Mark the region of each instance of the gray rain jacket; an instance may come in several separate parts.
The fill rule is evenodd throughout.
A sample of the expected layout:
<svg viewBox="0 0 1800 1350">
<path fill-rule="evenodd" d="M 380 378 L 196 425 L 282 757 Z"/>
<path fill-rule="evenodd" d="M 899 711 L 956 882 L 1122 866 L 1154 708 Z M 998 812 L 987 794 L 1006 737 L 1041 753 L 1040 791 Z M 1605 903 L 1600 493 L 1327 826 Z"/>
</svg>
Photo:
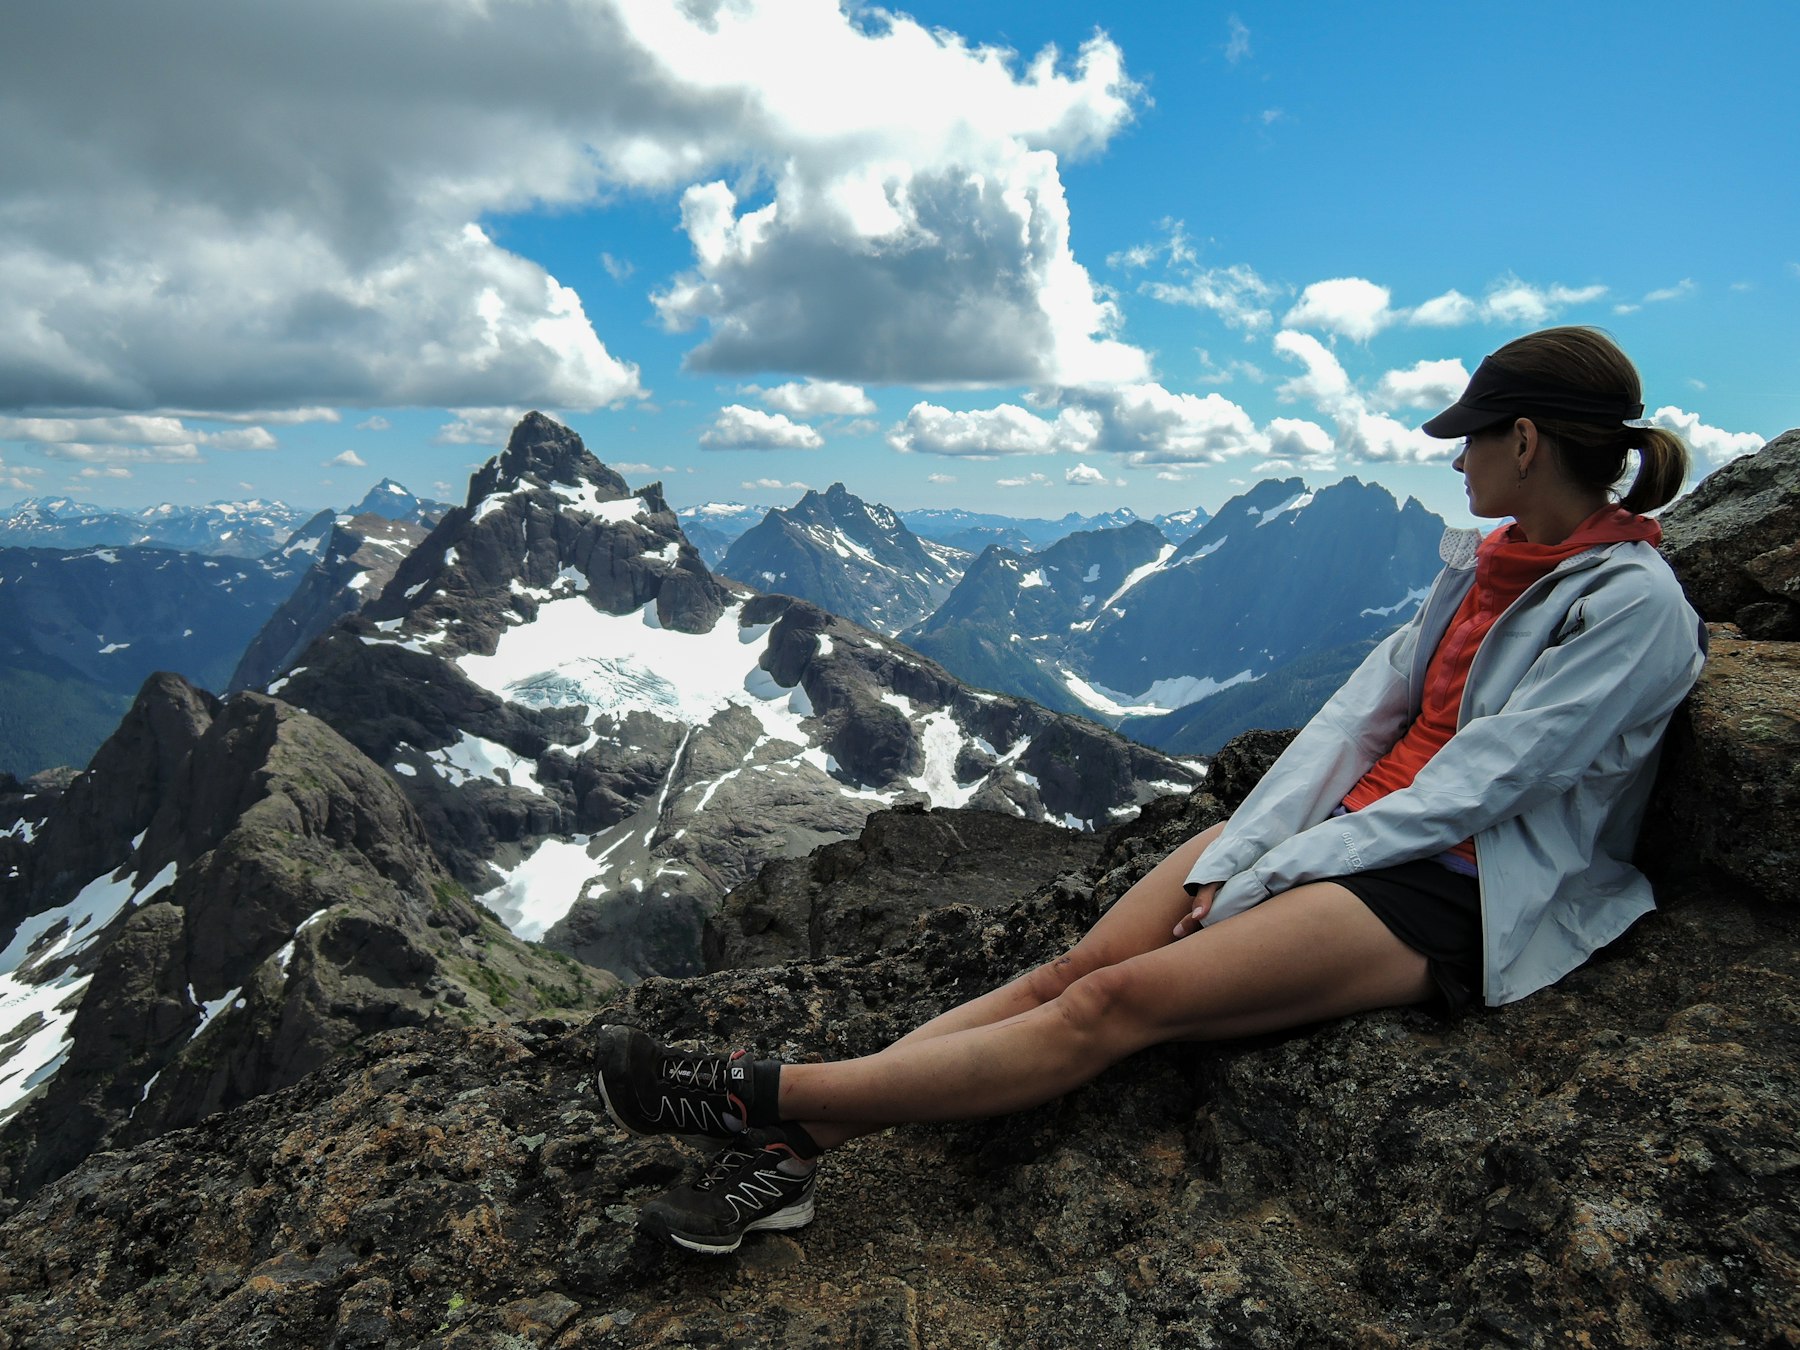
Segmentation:
<svg viewBox="0 0 1800 1350">
<path fill-rule="evenodd" d="M 1367 770 L 1394 745 L 1419 712 L 1427 664 L 1473 580 L 1477 530 L 1448 531 L 1441 551 L 1446 563 L 1415 619 L 1378 645 L 1279 758 L 1189 873 L 1188 888 L 1223 881 L 1206 923 L 1218 922 L 1297 885 L 1433 856 L 1472 836 L 1475 840 L 1484 937 L 1483 996 L 1490 1006 L 1513 1001 L 1557 981 L 1653 907 L 1650 885 L 1629 861 L 1653 781 L 1661 738 L 1671 714 L 1696 681 L 1704 658 L 1704 630 L 1668 565 L 1652 545 L 1638 541 L 1601 545 L 1565 560 L 1524 592 L 1496 621 L 1473 657 L 1458 716 L 1458 730 L 1406 787 L 1343 817 L 1330 814 Z"/>
</svg>

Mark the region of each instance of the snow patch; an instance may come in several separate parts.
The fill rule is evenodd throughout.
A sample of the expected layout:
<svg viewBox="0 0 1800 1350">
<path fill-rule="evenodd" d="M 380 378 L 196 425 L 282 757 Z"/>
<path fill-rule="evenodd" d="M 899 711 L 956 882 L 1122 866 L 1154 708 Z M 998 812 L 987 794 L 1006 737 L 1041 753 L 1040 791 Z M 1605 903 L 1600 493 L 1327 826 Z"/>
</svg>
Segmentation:
<svg viewBox="0 0 1800 1350">
<path fill-rule="evenodd" d="M 1417 607 L 1429 594 L 1429 586 L 1408 591 L 1400 600 L 1389 606 L 1363 609 L 1359 611 L 1359 616 L 1390 617 L 1403 610 L 1410 610 Z"/>
<path fill-rule="evenodd" d="M 1197 702 L 1227 688 L 1259 678 L 1246 669 L 1222 681 L 1207 677 L 1180 676 L 1156 681 L 1141 694 L 1131 695 L 1089 683 L 1066 669 L 1058 669 L 1066 689 L 1085 705 L 1109 716 L 1119 717 L 1164 714 Z"/>
<path fill-rule="evenodd" d="M 1260 527 L 1269 523 L 1285 513 L 1301 511 L 1314 500 L 1315 494 L 1310 491 L 1304 491 L 1282 503 L 1261 513 L 1255 524 Z"/>
<path fill-rule="evenodd" d="M 542 789 L 535 776 L 535 760 L 514 753 L 502 745 L 475 736 L 465 731 L 457 743 L 428 752 L 427 756 L 439 774 L 456 787 L 477 778 L 541 794 Z"/>
<path fill-rule="evenodd" d="M 568 913 L 587 881 L 596 876 L 599 859 L 588 856 L 589 835 L 578 835 L 568 840 L 545 839 L 530 855 L 509 870 L 490 862 L 489 866 L 503 878 L 498 888 L 482 894 L 481 901 L 495 911 L 517 937 L 534 941 Z"/>
</svg>

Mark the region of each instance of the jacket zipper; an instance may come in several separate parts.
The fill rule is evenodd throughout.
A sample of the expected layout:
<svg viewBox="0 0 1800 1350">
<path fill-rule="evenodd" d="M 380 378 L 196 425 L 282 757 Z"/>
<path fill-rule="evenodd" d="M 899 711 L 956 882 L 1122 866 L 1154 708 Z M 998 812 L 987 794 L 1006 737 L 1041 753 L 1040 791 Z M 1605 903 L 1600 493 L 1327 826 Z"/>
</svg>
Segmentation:
<svg viewBox="0 0 1800 1350">
<path fill-rule="evenodd" d="M 1472 658 L 1458 711 L 1457 726 L 1458 732 L 1467 724 L 1469 703 L 1476 681 L 1476 672 L 1490 641 L 1511 614 L 1539 589 L 1561 577 L 1597 564 L 1616 549 L 1616 545 L 1602 545 L 1564 561 L 1526 588 L 1496 619 Z M 1482 876 L 1481 853 L 1478 836 L 1475 843 L 1478 898 L 1480 909 L 1482 941 L 1482 995 L 1484 1004 L 1489 980 L 1488 907 L 1488 889 Z"/>
</svg>

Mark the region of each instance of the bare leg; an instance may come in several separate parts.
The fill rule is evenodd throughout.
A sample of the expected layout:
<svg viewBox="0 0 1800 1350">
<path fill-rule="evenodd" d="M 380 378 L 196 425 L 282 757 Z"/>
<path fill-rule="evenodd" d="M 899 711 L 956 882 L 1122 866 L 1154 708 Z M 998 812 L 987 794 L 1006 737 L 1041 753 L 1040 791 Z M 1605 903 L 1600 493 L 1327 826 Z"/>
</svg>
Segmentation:
<svg viewBox="0 0 1800 1350">
<path fill-rule="evenodd" d="M 948 1010 L 905 1035 L 889 1049 L 1002 1022 L 1055 1000 L 1080 976 L 1169 944 L 1174 922 L 1188 910 L 1189 902 L 1183 883 L 1199 856 L 1224 828 L 1222 823 L 1196 834 L 1175 849 L 1119 898 L 1070 952 L 990 992 Z M 850 1138 L 878 1130 L 889 1122 L 850 1123 L 804 1120 L 805 1129 L 824 1147 L 830 1148 Z M 797 1067 L 784 1066 L 784 1081 Z"/>
<path fill-rule="evenodd" d="M 1298 887 L 1195 935 L 1084 974 L 1053 999 L 996 1023 L 898 1042 L 875 1055 L 835 1063 L 784 1065 L 781 1081 L 781 1115 L 806 1122 L 817 1139 L 829 1122 L 875 1124 L 972 1118 L 1018 1110 L 1060 1096 L 1136 1050 L 1167 1040 L 1228 1038 L 1286 1028 L 1367 1009 L 1421 1002 L 1431 990 L 1425 958 L 1399 941 L 1352 893 L 1330 882 Z"/>
</svg>

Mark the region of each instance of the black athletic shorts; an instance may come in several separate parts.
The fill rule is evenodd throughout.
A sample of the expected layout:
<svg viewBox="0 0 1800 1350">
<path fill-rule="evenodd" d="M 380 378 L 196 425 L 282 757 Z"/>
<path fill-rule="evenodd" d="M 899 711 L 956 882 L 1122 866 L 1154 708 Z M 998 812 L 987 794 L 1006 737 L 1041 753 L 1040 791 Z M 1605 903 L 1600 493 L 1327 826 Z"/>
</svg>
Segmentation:
<svg viewBox="0 0 1800 1350">
<path fill-rule="evenodd" d="M 1426 859 L 1330 879 L 1358 896 L 1402 942 L 1427 957 L 1429 972 L 1449 1011 L 1458 1011 L 1480 996 L 1483 950 L 1478 880 L 1453 871 L 1434 860 Z"/>
</svg>

